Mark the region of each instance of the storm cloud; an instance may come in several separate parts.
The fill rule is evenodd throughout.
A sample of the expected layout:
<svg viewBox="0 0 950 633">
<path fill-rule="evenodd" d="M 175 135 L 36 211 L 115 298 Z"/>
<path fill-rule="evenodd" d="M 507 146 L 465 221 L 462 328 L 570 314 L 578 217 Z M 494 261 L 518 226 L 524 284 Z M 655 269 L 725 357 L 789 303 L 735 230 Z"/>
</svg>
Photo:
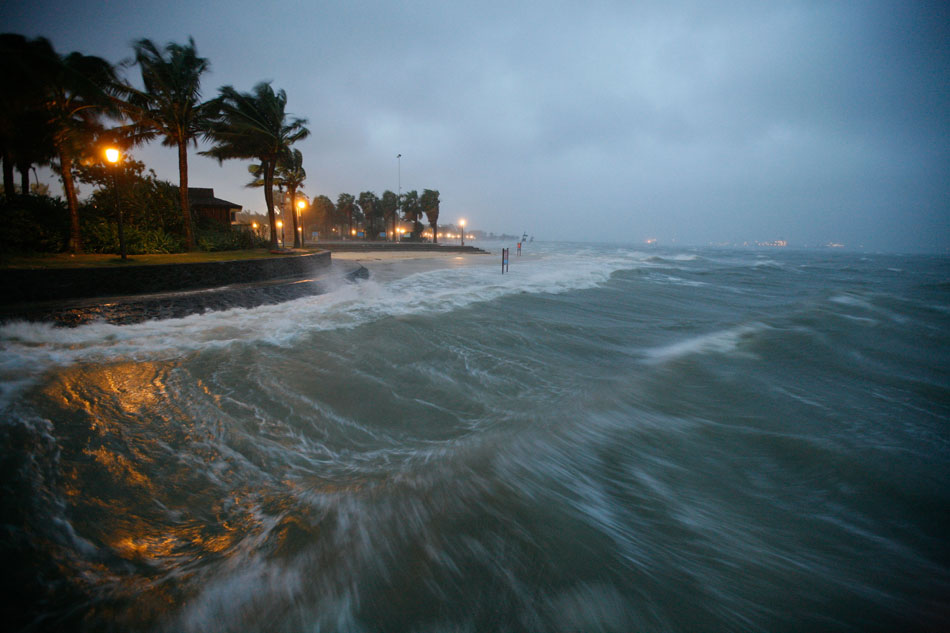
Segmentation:
<svg viewBox="0 0 950 633">
<path fill-rule="evenodd" d="M 401 154 L 402 189 L 439 188 L 444 222 L 466 217 L 472 229 L 533 233 L 538 239 L 639 241 L 649 238 L 682 245 L 783 239 L 796 246 L 836 242 L 869 249 L 946 252 L 950 247 L 950 61 L 947 8 L 941 3 L 875 2 L 381 2 L 197 2 L 175 6 L 136 2 L 61 2 L 12 0 L 2 8 L 4 30 L 47 36 L 60 52 L 79 50 L 117 62 L 131 55 L 130 41 L 146 36 L 159 43 L 195 38 L 199 52 L 213 63 L 204 84 L 206 98 L 228 83 L 243 91 L 264 79 L 287 91 L 291 113 L 308 119 L 312 136 L 302 143 L 309 195 L 398 189 L 397 154 Z M 255 211 L 264 209 L 260 190 L 245 189 L 246 164 L 219 164 L 195 155 L 190 182 Z M 155 145 L 135 151 L 162 176 L 177 182 L 175 151 Z"/>
</svg>

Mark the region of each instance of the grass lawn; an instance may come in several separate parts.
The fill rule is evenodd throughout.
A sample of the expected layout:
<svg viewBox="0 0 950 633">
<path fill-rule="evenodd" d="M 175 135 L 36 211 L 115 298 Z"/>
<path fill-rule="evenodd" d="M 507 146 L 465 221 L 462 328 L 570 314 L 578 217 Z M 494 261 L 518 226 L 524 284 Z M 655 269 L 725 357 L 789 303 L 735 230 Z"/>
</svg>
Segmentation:
<svg viewBox="0 0 950 633">
<path fill-rule="evenodd" d="M 67 253 L 4 257 L 0 263 L 0 268 L 45 268 L 116 267 L 134 265 L 154 265 L 226 261 L 278 257 L 315 252 L 321 249 L 311 248 L 289 250 L 279 253 L 273 253 L 267 249 L 258 249 L 212 252 L 193 252 L 189 253 L 129 255 L 124 263 L 117 254 L 93 254 L 71 255 Z"/>
</svg>

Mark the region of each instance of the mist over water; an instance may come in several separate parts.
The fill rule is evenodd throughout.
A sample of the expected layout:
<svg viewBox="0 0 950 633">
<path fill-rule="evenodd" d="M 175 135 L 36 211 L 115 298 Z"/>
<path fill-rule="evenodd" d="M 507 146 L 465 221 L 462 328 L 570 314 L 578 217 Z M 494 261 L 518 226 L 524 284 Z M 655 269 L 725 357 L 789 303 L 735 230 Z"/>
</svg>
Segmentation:
<svg viewBox="0 0 950 633">
<path fill-rule="evenodd" d="M 98 323 L 67 329 L 21 323 L 0 326 L 2 418 L 4 600 L 15 630 L 162 631 L 317 631 L 944 630 L 949 625 L 950 564 L 946 539 L 950 492 L 950 259 L 785 251 L 662 250 L 532 243 L 503 276 L 497 256 L 454 260 L 444 269 L 383 270 L 372 279 L 287 303 L 121 326 Z"/>
</svg>

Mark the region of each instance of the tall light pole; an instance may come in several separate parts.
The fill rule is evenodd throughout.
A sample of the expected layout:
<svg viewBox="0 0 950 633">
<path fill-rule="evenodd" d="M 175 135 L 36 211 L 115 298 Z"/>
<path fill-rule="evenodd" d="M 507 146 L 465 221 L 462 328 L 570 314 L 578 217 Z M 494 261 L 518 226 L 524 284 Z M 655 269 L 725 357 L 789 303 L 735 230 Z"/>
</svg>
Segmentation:
<svg viewBox="0 0 950 633">
<path fill-rule="evenodd" d="M 460 220 L 460 225 L 461 229 L 460 232 L 461 246 L 464 246 L 464 234 L 466 222 L 464 218 Z"/>
<path fill-rule="evenodd" d="M 402 202 L 401 191 L 401 152 L 397 156 L 398 183 L 397 194 L 397 215 L 401 215 L 401 206 Z M 395 225 L 396 223 L 395 218 L 393 225 L 394 226 L 393 237 L 394 241 L 399 241 L 396 237 Z"/>
<path fill-rule="evenodd" d="M 122 208 L 119 202 L 117 175 L 121 158 L 121 152 L 116 148 L 110 147 L 105 150 L 105 156 L 107 161 L 113 165 L 112 173 L 114 197 L 114 204 L 118 225 L 118 234 L 121 260 L 127 260 L 126 246 L 124 232 L 124 220 Z"/>
<path fill-rule="evenodd" d="M 300 235 L 300 246 L 303 247 L 304 245 L 304 235 L 302 223 L 302 214 L 303 210 L 307 205 L 307 201 L 303 198 L 299 198 L 296 203 L 298 224 L 298 231 Z"/>
<path fill-rule="evenodd" d="M 285 246 L 283 224 L 282 220 L 278 220 L 277 223 L 277 228 L 280 229 L 281 241 L 281 248 L 283 249 Z"/>
</svg>

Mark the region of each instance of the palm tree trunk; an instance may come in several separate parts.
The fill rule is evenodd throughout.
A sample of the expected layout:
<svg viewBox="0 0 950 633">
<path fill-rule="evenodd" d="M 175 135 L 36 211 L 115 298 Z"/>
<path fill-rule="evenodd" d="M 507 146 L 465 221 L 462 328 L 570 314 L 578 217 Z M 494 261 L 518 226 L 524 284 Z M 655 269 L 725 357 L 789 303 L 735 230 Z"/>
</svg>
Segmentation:
<svg viewBox="0 0 950 633">
<path fill-rule="evenodd" d="M 26 195 L 30 193 L 30 188 L 29 165 L 19 165 L 21 180 L 21 194 Z"/>
<path fill-rule="evenodd" d="M 433 237 L 433 243 L 438 243 L 437 234 L 437 222 L 431 222 L 430 225 L 432 229 Z"/>
<path fill-rule="evenodd" d="M 2 158 L 3 185 L 4 189 L 4 195 L 8 200 L 12 199 L 15 194 L 15 187 L 14 166 L 10 152 L 4 150 Z"/>
<path fill-rule="evenodd" d="M 187 142 L 179 141 L 178 145 L 179 161 L 179 169 L 180 183 L 179 187 L 180 201 L 183 217 L 185 233 L 185 245 L 186 251 L 191 251 L 195 250 L 195 243 L 188 192 Z"/>
<path fill-rule="evenodd" d="M 297 212 L 295 204 L 296 190 L 295 188 L 288 188 L 288 196 L 287 203 L 290 208 L 290 212 L 293 219 L 294 243 L 294 248 L 301 248 L 300 239 L 300 232 L 298 228 Z"/>
<path fill-rule="evenodd" d="M 72 254 L 81 254 L 83 251 L 82 239 L 80 229 L 78 211 L 78 200 L 71 172 L 72 158 L 68 151 L 64 148 L 60 146 L 59 153 L 60 165 L 64 191 L 67 199 L 70 221 L 70 226 L 69 249 Z"/>
<path fill-rule="evenodd" d="M 263 160 L 262 165 L 264 176 L 264 187 L 265 201 L 268 213 L 268 220 L 270 228 L 270 247 L 275 251 L 278 247 L 276 221 L 274 210 L 273 191 L 272 192 L 273 184 L 274 167 L 270 161 Z"/>
</svg>

